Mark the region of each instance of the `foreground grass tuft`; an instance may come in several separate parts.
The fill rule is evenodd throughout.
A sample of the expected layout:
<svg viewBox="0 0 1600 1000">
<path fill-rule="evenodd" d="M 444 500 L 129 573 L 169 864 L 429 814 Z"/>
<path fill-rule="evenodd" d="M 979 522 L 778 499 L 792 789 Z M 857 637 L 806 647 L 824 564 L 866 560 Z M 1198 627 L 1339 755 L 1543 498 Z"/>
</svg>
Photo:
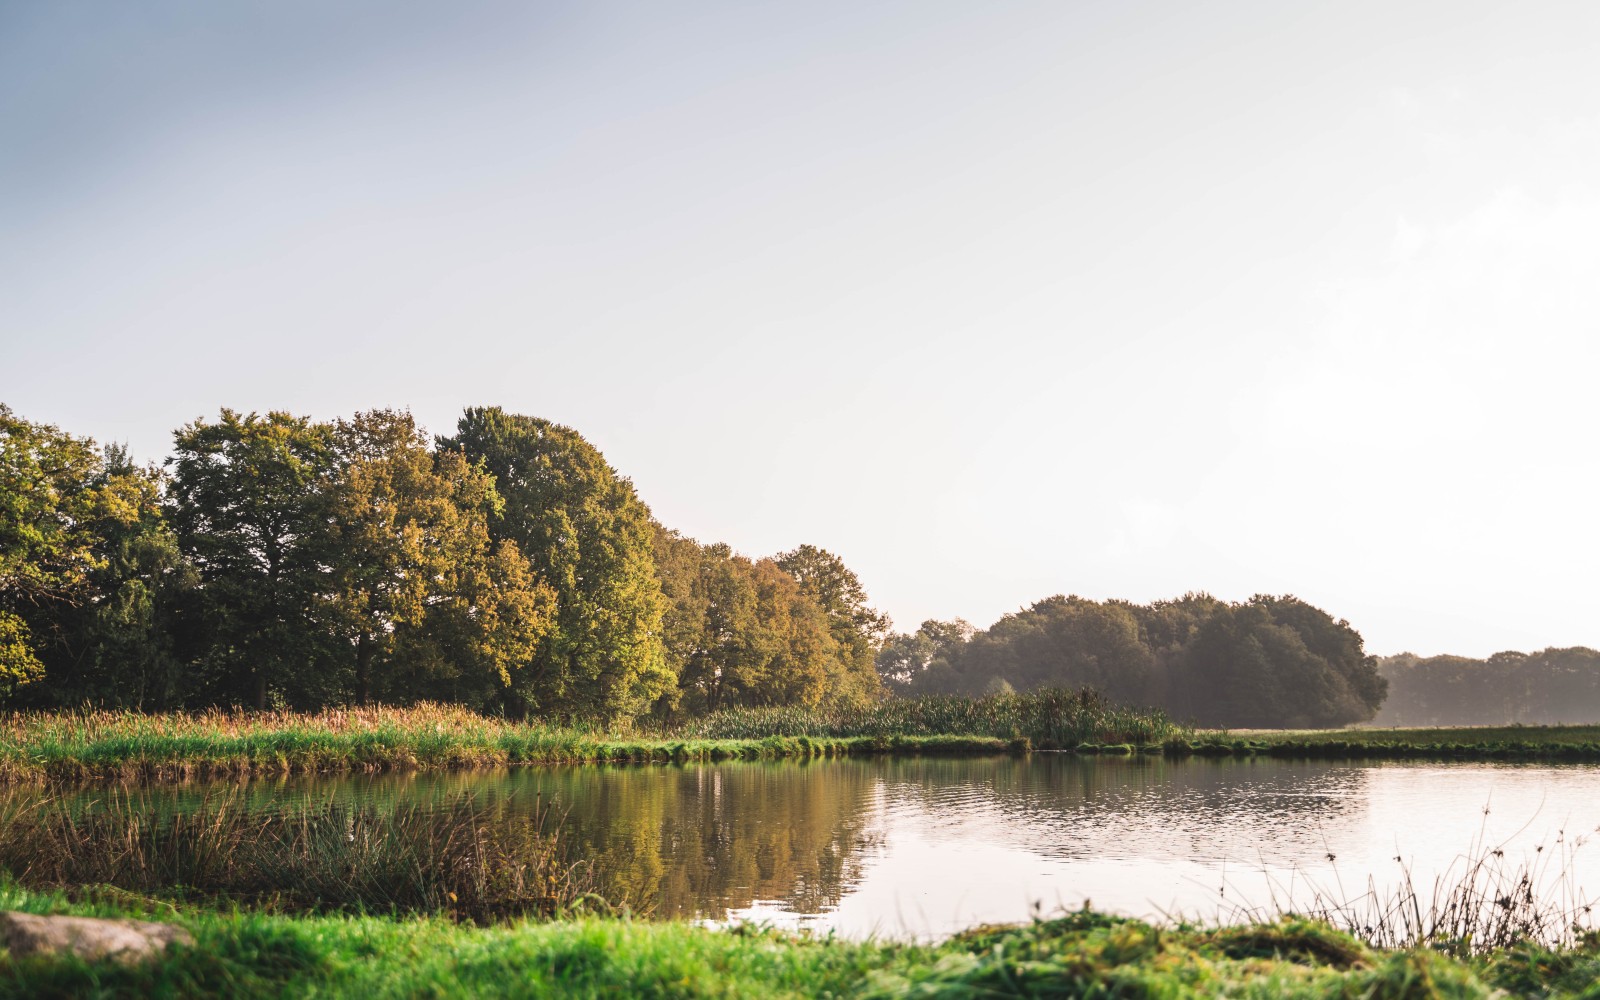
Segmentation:
<svg viewBox="0 0 1600 1000">
<path fill-rule="evenodd" d="M 176 920 L 194 932 L 197 944 L 143 968 L 0 955 L 0 997 L 66 996 L 413 997 L 827 997 L 898 998 L 1279 996 L 1404 998 L 1584 995 L 1600 973 L 1600 949 L 1593 941 L 1559 952 L 1524 944 L 1477 958 L 1453 958 L 1425 950 L 1376 950 L 1324 925 L 1289 918 L 1276 923 L 1234 928 L 1163 928 L 1086 911 L 1018 927 L 982 928 L 934 946 L 796 936 L 759 928 L 711 929 L 691 925 L 593 918 L 481 928 L 438 920 L 327 916 L 298 918 L 206 910 L 150 911 L 134 900 L 78 902 L 0 884 L 0 908 Z"/>
</svg>

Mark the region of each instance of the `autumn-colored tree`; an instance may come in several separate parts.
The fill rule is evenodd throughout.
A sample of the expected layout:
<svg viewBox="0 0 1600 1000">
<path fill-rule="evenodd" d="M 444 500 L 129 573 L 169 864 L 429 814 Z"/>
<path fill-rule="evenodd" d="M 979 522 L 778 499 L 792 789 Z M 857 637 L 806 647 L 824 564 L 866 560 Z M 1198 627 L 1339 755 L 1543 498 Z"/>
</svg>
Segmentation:
<svg viewBox="0 0 1600 1000">
<path fill-rule="evenodd" d="M 803 544 L 795 549 L 778 555 L 775 563 L 799 584 L 801 590 L 815 601 L 826 617 L 830 632 L 839 647 L 843 668 L 837 680 L 839 697 L 845 700 L 861 701 L 880 696 L 883 690 L 875 668 L 876 654 L 890 633 L 890 618 L 870 607 L 865 590 L 856 574 L 836 555 L 813 545 Z"/>
<path fill-rule="evenodd" d="M 679 708 L 694 714 L 735 706 L 786 704 L 820 705 L 832 701 L 856 701 L 863 697 L 830 627 L 830 620 L 818 601 L 772 559 L 750 560 L 720 543 L 703 546 L 676 533 L 660 530 L 657 536 L 657 557 L 664 593 L 670 601 L 667 616 L 667 654 L 679 677 Z"/>
</svg>

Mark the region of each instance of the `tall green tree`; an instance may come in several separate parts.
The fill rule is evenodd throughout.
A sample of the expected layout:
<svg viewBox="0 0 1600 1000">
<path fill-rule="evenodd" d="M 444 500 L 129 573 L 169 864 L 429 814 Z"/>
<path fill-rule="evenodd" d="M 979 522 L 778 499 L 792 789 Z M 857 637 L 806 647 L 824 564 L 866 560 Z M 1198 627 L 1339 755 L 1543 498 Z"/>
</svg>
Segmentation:
<svg viewBox="0 0 1600 1000">
<path fill-rule="evenodd" d="M 45 670 L 40 647 L 46 637 L 37 634 L 28 619 L 43 616 L 60 605 L 81 603 L 93 593 L 91 574 L 103 563 L 93 526 L 97 511 L 107 500 L 100 479 L 102 460 L 91 439 L 75 437 L 51 425 L 30 423 L 0 403 L 0 692 L 10 693 L 43 677 Z"/>
<path fill-rule="evenodd" d="M 536 577 L 512 540 L 491 541 L 488 524 L 504 507 L 491 476 L 455 451 L 435 452 L 409 413 L 377 409 L 337 423 L 334 435 L 338 464 L 328 503 L 334 533 L 329 586 L 336 625 L 350 649 L 355 700 L 365 704 L 376 694 L 391 702 L 429 697 L 482 703 L 496 690 L 510 685 L 513 674 L 534 658 L 539 643 L 554 627 L 554 593 Z"/>
<path fill-rule="evenodd" d="M 639 500 L 630 482 L 609 466 L 599 452 L 571 428 L 493 407 L 467 409 L 454 436 L 440 440 L 441 450 L 457 450 L 492 474 L 506 507 L 492 529 L 497 538 L 513 541 L 556 595 L 556 629 L 527 667 L 516 675 L 507 708 L 546 714 L 612 719 L 637 716 L 673 690 L 676 679 L 666 659 L 662 633 L 664 605 L 653 556 L 654 527 L 648 508 Z"/>
<path fill-rule="evenodd" d="M 328 595 L 333 540 L 329 504 L 336 459 L 333 426 L 282 412 L 244 415 L 224 408 L 215 423 L 199 419 L 176 432 L 169 514 L 181 549 L 200 574 L 207 639 L 204 658 L 216 698 L 266 707 L 274 698 L 295 706 L 324 704 L 340 697 L 343 680 L 329 666 L 339 660 Z"/>
<path fill-rule="evenodd" d="M 45 678 L 24 696 L 29 704 L 53 705 L 90 703 L 144 709 L 174 708 L 185 698 L 187 665 L 178 643 L 194 594 L 196 575 L 182 555 L 163 508 L 165 477 L 158 467 L 138 467 L 122 447 L 108 446 L 93 481 L 98 499 L 85 526 L 93 536 L 94 567 L 89 574 L 89 597 L 84 601 L 58 605 L 49 619 L 54 640 L 47 649 Z"/>
<path fill-rule="evenodd" d="M 193 580 L 162 512 L 163 478 L 159 469 L 136 467 L 122 447 L 97 448 L 91 439 L 67 434 L 52 426 L 28 423 L 0 404 L 0 679 L 14 705 L 96 704 L 156 708 L 170 707 L 180 698 L 183 664 L 172 643 L 175 613 Z"/>
</svg>

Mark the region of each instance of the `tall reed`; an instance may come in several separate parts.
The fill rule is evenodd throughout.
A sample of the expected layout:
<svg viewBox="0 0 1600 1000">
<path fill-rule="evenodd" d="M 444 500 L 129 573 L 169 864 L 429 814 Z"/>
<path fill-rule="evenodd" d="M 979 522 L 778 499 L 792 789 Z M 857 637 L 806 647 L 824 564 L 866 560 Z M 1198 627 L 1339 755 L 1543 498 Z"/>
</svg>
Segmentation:
<svg viewBox="0 0 1600 1000">
<path fill-rule="evenodd" d="M 144 816 L 123 793 L 115 791 L 85 807 L 71 808 L 61 800 L 9 801 L 0 817 L 0 865 L 23 885 L 44 888 L 108 885 L 148 895 L 223 899 L 289 912 L 351 911 L 443 914 L 480 923 L 522 915 L 552 916 L 597 900 L 588 863 L 571 859 L 561 836 L 559 811 L 541 798 L 530 813 L 484 806 L 469 794 L 433 809 L 410 803 L 390 808 L 328 803 L 287 813 L 256 813 L 240 807 L 236 792 L 224 791 L 192 810 L 156 820 Z"/>
<path fill-rule="evenodd" d="M 843 738 L 900 736 L 973 735 L 1028 741 L 1039 748 L 1071 748 L 1083 743 L 1148 745 L 1161 742 L 1178 734 L 1180 729 L 1160 710 L 1135 710 L 1109 702 L 1093 690 L 1042 689 L 1026 693 L 999 694 L 981 697 L 937 696 L 885 700 L 867 706 L 812 709 L 798 706 L 728 709 L 681 724 L 679 734 L 710 739 L 744 739 L 775 735 Z"/>
<path fill-rule="evenodd" d="M 1577 882 L 1575 856 L 1587 839 L 1558 831 L 1550 850 L 1538 844 L 1531 855 L 1511 856 L 1506 843 L 1488 842 L 1482 829 L 1465 852 L 1434 878 L 1431 886 L 1419 886 L 1409 865 L 1396 857 L 1402 876 L 1396 885 L 1383 885 L 1369 873 L 1364 891 L 1348 895 L 1337 882 L 1332 887 L 1315 879 L 1302 879 L 1300 889 L 1269 881 L 1270 904 L 1264 909 L 1238 907 L 1225 919 L 1236 922 L 1295 916 L 1331 924 L 1382 949 L 1425 947 L 1459 957 L 1482 954 L 1529 942 L 1548 948 L 1572 948 L 1594 933 L 1593 911 L 1595 903 Z"/>
</svg>

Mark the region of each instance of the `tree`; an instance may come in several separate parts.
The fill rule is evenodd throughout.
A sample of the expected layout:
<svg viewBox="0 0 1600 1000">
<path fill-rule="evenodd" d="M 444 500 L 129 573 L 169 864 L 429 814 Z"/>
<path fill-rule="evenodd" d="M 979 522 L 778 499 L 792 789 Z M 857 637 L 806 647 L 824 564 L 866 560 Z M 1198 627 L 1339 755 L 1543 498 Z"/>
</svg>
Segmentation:
<svg viewBox="0 0 1600 1000">
<path fill-rule="evenodd" d="M 776 565 L 794 579 L 803 591 L 815 601 L 825 615 L 831 635 L 839 647 L 843 670 L 839 679 L 841 699 L 857 701 L 867 700 L 879 695 L 882 689 L 875 667 L 876 654 L 890 633 L 891 623 L 888 617 L 871 608 L 861 580 L 835 555 L 814 545 L 804 544 L 775 558 Z"/>
<path fill-rule="evenodd" d="M 325 704 L 339 695 L 341 678 L 327 667 L 338 660 L 327 595 L 332 540 L 328 500 L 336 459 L 333 427 L 281 412 L 241 415 L 225 408 L 216 422 L 195 421 L 175 433 L 170 510 L 180 549 L 199 571 L 207 636 L 204 658 L 218 697 L 266 707 L 271 696 L 296 705 Z"/>
<path fill-rule="evenodd" d="M 490 475 L 453 451 L 435 453 L 409 413 L 377 409 L 337 423 L 333 441 L 339 464 L 328 504 L 333 531 L 330 589 L 337 626 L 351 650 L 355 699 L 366 704 L 377 690 L 387 700 L 407 701 L 429 696 L 482 702 L 496 687 L 510 686 L 513 673 L 534 657 L 539 643 L 553 628 L 554 591 L 536 579 L 513 541 L 491 542 L 488 523 L 504 507 Z"/>
<path fill-rule="evenodd" d="M 923 622 L 916 633 L 891 635 L 882 646 L 875 660 L 876 669 L 885 686 L 894 693 L 907 694 L 919 691 L 928 682 L 930 669 L 942 673 L 949 670 L 949 661 L 973 636 L 975 628 L 960 618 L 947 622 L 930 619 Z"/>
<path fill-rule="evenodd" d="M 490 529 L 497 540 L 511 540 L 555 594 L 556 628 L 525 669 L 515 677 L 508 709 L 603 719 L 634 717 L 673 689 L 676 679 L 666 660 L 662 634 L 664 605 L 653 556 L 654 528 L 648 509 L 637 497 L 631 483 L 613 470 L 596 449 L 570 428 L 493 408 L 469 408 L 459 422 L 456 435 L 440 440 L 440 450 L 456 450 L 491 473 L 506 507 Z"/>
<path fill-rule="evenodd" d="M 672 706 L 699 713 L 735 706 L 799 704 L 811 706 L 859 697 L 847 663 L 830 630 L 828 618 L 817 601 L 772 559 L 750 560 L 720 542 L 703 546 L 676 533 L 659 529 L 656 550 L 663 591 L 669 601 L 666 626 L 668 658 L 679 677 L 679 698 Z"/>
<path fill-rule="evenodd" d="M 96 536 L 91 527 L 96 508 L 108 499 L 96 481 L 102 462 L 91 440 L 66 434 L 51 425 L 29 423 L 0 403 L 0 690 L 10 693 L 43 677 L 46 668 L 40 657 L 40 639 L 27 620 L 58 605 L 80 603 L 92 593 L 91 575 L 103 559 L 95 550 Z"/>
<path fill-rule="evenodd" d="M 91 535 L 94 567 L 89 571 L 87 598 L 76 602 L 58 602 L 36 627 L 47 628 L 53 638 L 45 652 L 46 676 L 22 696 L 27 704 L 51 705 L 91 703 L 145 709 L 171 708 L 183 701 L 187 666 L 176 641 L 193 595 L 196 576 L 182 554 L 162 508 L 165 478 L 158 467 L 137 467 L 122 447 L 108 446 L 91 482 L 98 498 L 83 525 Z"/>
<path fill-rule="evenodd" d="M 1378 671 L 1376 658 L 1366 654 L 1362 637 L 1347 620 L 1334 618 L 1323 610 L 1293 596 L 1255 595 L 1248 604 L 1264 608 L 1275 624 L 1292 629 L 1310 655 L 1309 668 L 1293 681 L 1301 711 L 1316 725 L 1332 724 L 1339 725 L 1371 719 L 1387 694 L 1387 684 Z"/>
<path fill-rule="evenodd" d="M 1365 655 L 1360 636 L 1350 626 L 1293 597 L 1257 596 L 1247 603 L 1220 605 L 1198 627 L 1174 665 L 1169 706 L 1176 714 L 1210 725 L 1317 727 L 1342 725 L 1372 718 L 1388 687 L 1377 673 L 1375 659 Z"/>
<path fill-rule="evenodd" d="M 750 566 L 756 597 L 756 616 L 759 623 L 756 645 L 768 654 L 757 685 L 752 686 L 747 704 L 797 704 L 813 707 L 829 704 L 860 704 L 880 693 L 876 675 L 862 676 L 861 662 L 839 643 L 825 608 L 774 559 L 761 559 Z"/>
<path fill-rule="evenodd" d="M 990 680 L 999 677 L 1023 692 L 1044 687 L 1092 687 L 1119 703 L 1149 704 L 1157 699 L 1155 660 L 1142 635 L 1133 607 L 1121 602 L 1097 602 L 1079 597 L 1057 595 L 1005 616 L 987 630 L 971 635 L 967 642 L 951 646 L 944 656 L 947 666 L 924 672 L 916 685 L 919 691 L 973 693 L 986 691 Z"/>
</svg>

